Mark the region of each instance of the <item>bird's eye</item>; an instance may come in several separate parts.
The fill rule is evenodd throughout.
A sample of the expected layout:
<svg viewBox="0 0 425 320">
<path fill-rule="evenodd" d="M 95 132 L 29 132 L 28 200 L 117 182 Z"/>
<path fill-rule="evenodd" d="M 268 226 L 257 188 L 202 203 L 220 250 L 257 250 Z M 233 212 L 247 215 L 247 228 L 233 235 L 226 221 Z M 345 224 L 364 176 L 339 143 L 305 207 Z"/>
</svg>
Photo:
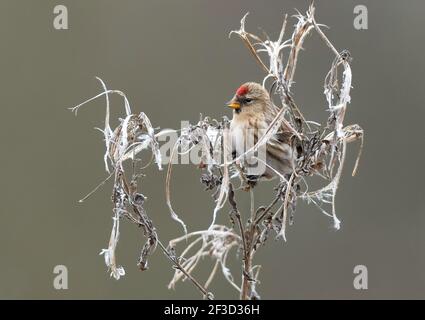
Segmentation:
<svg viewBox="0 0 425 320">
<path fill-rule="evenodd" d="M 249 98 L 245 98 L 244 101 L 245 103 L 249 103 L 252 102 L 253 99 Z"/>
</svg>

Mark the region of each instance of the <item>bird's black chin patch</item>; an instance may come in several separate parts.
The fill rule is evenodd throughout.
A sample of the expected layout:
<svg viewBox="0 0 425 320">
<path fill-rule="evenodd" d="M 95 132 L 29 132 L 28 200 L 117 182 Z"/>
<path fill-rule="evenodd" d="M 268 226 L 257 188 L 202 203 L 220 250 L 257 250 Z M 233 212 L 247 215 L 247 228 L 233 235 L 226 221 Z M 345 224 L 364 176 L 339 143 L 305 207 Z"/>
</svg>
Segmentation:
<svg viewBox="0 0 425 320">
<path fill-rule="evenodd" d="M 239 109 L 235 109 L 235 113 L 238 114 L 241 112 L 241 108 L 237 108 Z"/>
</svg>

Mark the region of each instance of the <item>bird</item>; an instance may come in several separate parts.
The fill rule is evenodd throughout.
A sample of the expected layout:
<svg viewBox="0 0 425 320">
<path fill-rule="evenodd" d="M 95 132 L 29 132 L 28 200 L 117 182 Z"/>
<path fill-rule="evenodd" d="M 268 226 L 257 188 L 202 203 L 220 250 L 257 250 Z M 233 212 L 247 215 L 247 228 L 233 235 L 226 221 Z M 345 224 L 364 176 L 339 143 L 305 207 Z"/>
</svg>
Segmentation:
<svg viewBox="0 0 425 320">
<path fill-rule="evenodd" d="M 233 117 L 230 123 L 230 138 L 232 155 L 234 159 L 242 155 L 247 155 L 246 151 L 254 146 L 264 133 L 278 113 L 280 109 L 274 105 L 267 90 L 261 84 L 253 82 L 246 82 L 237 89 L 233 97 L 226 105 L 233 110 Z M 254 165 L 248 165 L 246 178 L 254 184 L 258 181 L 263 179 L 268 180 L 283 176 L 286 180 L 294 171 L 295 163 L 295 151 L 291 144 L 292 133 L 286 124 L 282 123 L 275 134 L 267 141 L 264 149 L 258 148 L 259 152 L 257 156 L 260 160 L 253 161 L 248 158 L 248 162 L 254 163 Z"/>
</svg>

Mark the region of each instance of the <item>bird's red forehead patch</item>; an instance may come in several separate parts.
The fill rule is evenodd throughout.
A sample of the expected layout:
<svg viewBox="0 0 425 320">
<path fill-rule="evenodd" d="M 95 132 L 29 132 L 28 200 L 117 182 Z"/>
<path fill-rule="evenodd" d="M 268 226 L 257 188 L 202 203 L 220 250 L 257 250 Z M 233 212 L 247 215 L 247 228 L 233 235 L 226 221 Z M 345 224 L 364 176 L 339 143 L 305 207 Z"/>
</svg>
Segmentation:
<svg viewBox="0 0 425 320">
<path fill-rule="evenodd" d="M 246 95 L 249 91 L 249 90 L 248 86 L 244 85 L 240 86 L 237 90 L 236 93 L 238 96 L 242 96 Z"/>
</svg>

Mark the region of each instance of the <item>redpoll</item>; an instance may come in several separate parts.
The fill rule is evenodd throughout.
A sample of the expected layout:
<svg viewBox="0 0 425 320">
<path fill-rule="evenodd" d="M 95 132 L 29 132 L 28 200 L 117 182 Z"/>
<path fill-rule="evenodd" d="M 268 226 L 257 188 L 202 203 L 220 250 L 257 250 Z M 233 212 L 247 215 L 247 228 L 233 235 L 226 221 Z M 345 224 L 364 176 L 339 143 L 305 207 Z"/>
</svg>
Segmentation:
<svg viewBox="0 0 425 320">
<path fill-rule="evenodd" d="M 250 157 L 247 152 L 254 146 L 264 133 L 276 116 L 279 109 L 272 102 L 269 94 L 262 85 L 252 82 L 248 82 L 239 87 L 234 96 L 227 106 L 233 109 L 233 118 L 230 125 L 230 132 L 232 143 L 232 153 L 234 157 L 244 155 Z M 263 152 L 259 149 L 256 156 L 255 169 L 248 167 L 247 177 L 251 180 L 262 178 L 270 179 L 280 175 L 284 176 L 292 173 L 294 166 L 294 151 L 291 146 L 290 141 L 292 134 L 283 123 L 274 135 L 263 146 Z"/>
</svg>

